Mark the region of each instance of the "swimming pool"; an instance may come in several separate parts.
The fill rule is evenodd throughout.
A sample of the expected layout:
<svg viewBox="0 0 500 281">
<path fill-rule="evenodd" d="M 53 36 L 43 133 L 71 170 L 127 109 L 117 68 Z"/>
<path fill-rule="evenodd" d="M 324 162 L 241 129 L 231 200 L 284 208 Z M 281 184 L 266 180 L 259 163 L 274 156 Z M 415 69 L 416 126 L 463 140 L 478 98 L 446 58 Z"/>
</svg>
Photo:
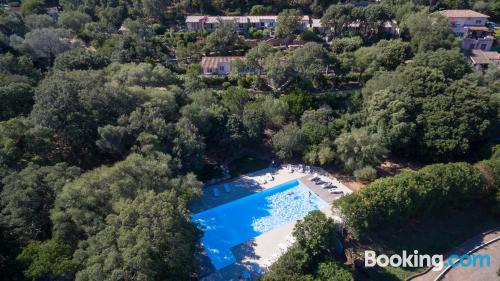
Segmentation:
<svg viewBox="0 0 500 281">
<path fill-rule="evenodd" d="M 197 223 L 204 232 L 202 243 L 212 263 L 217 270 L 234 263 L 235 259 L 230 249 L 235 246 L 268 231 L 295 220 L 302 218 L 310 212 L 326 207 L 327 203 L 313 193 L 297 179 L 257 193 L 242 198 L 193 215 L 192 220 Z"/>
</svg>

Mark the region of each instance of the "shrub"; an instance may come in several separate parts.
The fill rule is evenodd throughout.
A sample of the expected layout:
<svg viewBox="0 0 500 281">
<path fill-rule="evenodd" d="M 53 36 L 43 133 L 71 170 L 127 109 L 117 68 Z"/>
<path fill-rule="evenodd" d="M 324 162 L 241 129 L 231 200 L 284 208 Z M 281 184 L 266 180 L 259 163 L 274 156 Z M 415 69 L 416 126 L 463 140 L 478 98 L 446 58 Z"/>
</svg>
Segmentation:
<svg viewBox="0 0 500 281">
<path fill-rule="evenodd" d="M 353 174 L 356 178 L 360 180 L 371 181 L 375 180 L 377 177 L 377 172 L 373 167 L 369 166 L 365 166 L 365 167 L 358 169 L 353 172 Z"/>
<path fill-rule="evenodd" d="M 360 238 L 364 235 L 377 230 L 389 227 L 396 227 L 414 218 L 451 208 L 462 208 L 486 196 L 480 172 L 472 165 L 467 163 L 432 164 L 416 172 L 405 172 L 393 177 L 382 178 L 375 181 L 360 191 L 343 197 L 335 202 L 333 206 L 340 209 L 347 228 L 356 238 Z"/>
</svg>

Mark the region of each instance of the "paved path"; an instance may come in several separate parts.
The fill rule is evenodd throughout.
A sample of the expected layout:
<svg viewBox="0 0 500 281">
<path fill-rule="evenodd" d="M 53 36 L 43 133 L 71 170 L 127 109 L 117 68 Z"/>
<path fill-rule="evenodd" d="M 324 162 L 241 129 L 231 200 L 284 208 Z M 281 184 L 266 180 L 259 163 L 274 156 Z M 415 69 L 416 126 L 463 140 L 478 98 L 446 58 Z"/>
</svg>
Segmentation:
<svg viewBox="0 0 500 281">
<path fill-rule="evenodd" d="M 496 272 L 500 267 L 500 240 L 497 241 L 485 247 L 478 250 L 473 254 L 489 254 L 491 261 L 491 267 L 487 268 L 472 267 L 468 268 L 456 267 L 458 268 L 453 268 L 446 273 L 441 280 L 452 281 L 472 280 L 477 281 L 489 281 L 500 280 L 500 277 L 496 276 Z M 470 239 L 453 249 L 450 253 L 460 255 L 462 255 L 472 250 L 482 244 L 500 236 L 500 229 L 493 231 L 484 233 Z M 434 281 L 445 269 L 443 268 L 442 270 L 438 271 L 431 270 L 420 276 L 407 279 L 413 281 Z M 446 254 L 445 259 L 449 256 Z"/>
</svg>

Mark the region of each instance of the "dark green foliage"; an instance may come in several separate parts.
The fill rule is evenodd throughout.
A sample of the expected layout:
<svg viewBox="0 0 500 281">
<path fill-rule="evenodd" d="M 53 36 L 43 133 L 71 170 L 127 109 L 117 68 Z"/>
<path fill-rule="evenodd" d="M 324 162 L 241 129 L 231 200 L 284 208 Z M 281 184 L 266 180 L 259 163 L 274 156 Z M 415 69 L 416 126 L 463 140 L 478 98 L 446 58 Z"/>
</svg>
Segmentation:
<svg viewBox="0 0 500 281">
<path fill-rule="evenodd" d="M 110 60 L 106 57 L 98 53 L 90 51 L 83 49 L 78 48 L 73 50 L 63 53 L 57 56 L 54 63 L 54 69 L 67 71 L 72 70 L 84 70 L 99 69 L 103 68 L 109 64 Z"/>
<path fill-rule="evenodd" d="M 403 36 L 407 36 L 411 38 L 410 43 L 411 41 L 412 48 L 415 53 L 437 50 L 441 48 L 448 49 L 457 45 L 455 37 L 446 18 L 436 13 L 431 14 L 427 12 L 423 11 L 422 12 L 409 14 L 402 22 L 402 30 Z"/>
<path fill-rule="evenodd" d="M 418 66 L 423 66 L 435 69 L 441 70 L 446 78 L 449 78 L 455 80 L 460 79 L 467 73 L 471 72 L 470 65 L 462 53 L 455 49 L 451 50 L 440 49 L 436 51 L 427 52 L 423 53 L 418 53 L 413 59 L 412 64 Z"/>
<path fill-rule="evenodd" d="M 44 164 L 49 162 L 57 156 L 57 152 L 53 151 L 54 146 L 52 133 L 47 129 L 33 124 L 29 119 L 23 118 L 14 118 L 7 121 L 0 122 L 0 175 L 5 176 L 7 171 L 23 169 L 29 162 Z"/>
<path fill-rule="evenodd" d="M 335 249 L 336 234 L 334 225 L 332 219 L 328 218 L 320 211 L 315 211 L 308 214 L 303 220 L 298 222 L 295 227 L 293 233 L 298 241 L 272 265 L 270 269 L 261 279 L 265 281 L 279 281 L 283 280 L 306 281 L 310 281 L 314 280 L 321 281 L 354 281 L 353 274 L 344 268 L 341 263 L 333 258 L 333 254 Z"/>
<path fill-rule="evenodd" d="M 433 69 L 427 67 L 415 66 L 410 66 L 391 73 L 383 73 L 368 82 L 365 90 L 368 95 L 366 102 L 367 117 L 366 122 L 370 131 L 380 133 L 386 140 L 392 151 L 404 154 L 415 154 L 424 159 L 429 159 L 434 161 L 455 159 L 468 154 L 477 143 L 482 143 L 490 137 L 490 132 L 497 126 L 494 121 L 496 117 L 495 103 L 488 88 L 479 86 L 468 76 L 450 83 L 439 68 Z"/>
<path fill-rule="evenodd" d="M 194 269 L 194 255 L 200 235 L 199 231 L 186 214 L 184 203 L 177 196 L 177 192 L 171 191 L 162 192 L 158 194 L 151 191 L 142 194 L 128 204 L 124 204 L 114 209 L 117 214 L 112 214 L 107 217 L 107 225 L 95 235 L 82 242 L 74 255 L 76 261 L 82 265 L 82 269 L 76 275 L 76 280 L 94 280 L 95 276 L 101 276 L 103 280 L 125 279 L 132 275 L 134 280 L 147 280 L 151 279 L 164 280 L 186 280 Z M 106 267 L 102 267 L 102 262 L 108 261 Z"/>
<path fill-rule="evenodd" d="M 35 103 L 31 116 L 35 123 L 48 128 L 54 132 L 59 144 L 67 153 L 67 160 L 71 162 L 84 162 L 90 160 L 96 151 L 95 143 L 98 137 L 97 128 L 102 125 L 112 123 L 120 116 L 127 113 L 137 105 L 138 99 L 120 86 L 105 84 L 106 81 L 101 72 L 95 71 L 85 71 L 63 72 L 56 71 L 40 83 L 35 94 Z"/>
<path fill-rule="evenodd" d="M 80 170 L 75 167 L 68 167 L 67 164 L 62 163 L 54 166 L 45 166 L 41 167 L 32 163 L 19 172 L 13 172 L 2 180 L 3 189 L 0 198 L 1 211 L 0 216 L 0 223 L 5 226 L 8 231 L 14 234 L 20 241 L 25 242 L 31 240 L 48 238 L 50 234 L 51 223 L 49 217 L 49 212 L 53 208 L 55 197 L 62 189 L 63 185 L 79 176 Z"/>
<path fill-rule="evenodd" d="M 25 276 L 33 280 L 37 280 L 48 275 L 64 277 L 69 277 L 74 273 L 78 266 L 75 262 L 72 261 L 72 250 L 70 246 L 59 240 L 55 239 L 53 239 L 43 242 L 35 241 L 31 242 L 26 246 L 23 249 L 21 253 L 16 259 L 28 268 L 24 271 Z"/>
<path fill-rule="evenodd" d="M 350 232 L 356 237 L 363 237 L 383 228 L 396 228 L 412 219 L 420 217 L 451 208 L 465 208 L 472 204 L 486 195 L 482 188 L 481 173 L 468 163 L 451 163 L 449 164 L 437 164 L 428 166 L 416 172 L 405 172 L 395 176 L 378 179 L 367 187 L 358 192 L 343 197 L 334 203 L 334 207 L 341 210 L 344 221 Z"/>
<path fill-rule="evenodd" d="M 199 184 L 191 174 L 187 176 L 179 177 L 174 177 L 171 157 L 163 154 L 155 154 L 147 157 L 132 154 L 125 160 L 110 167 L 103 167 L 87 172 L 67 186 L 57 195 L 55 208 L 52 213 L 52 220 L 54 224 L 54 235 L 59 238 L 74 243 L 81 237 L 89 237 L 94 235 L 105 227 L 105 220 L 108 215 L 115 213 L 120 202 L 124 203 L 132 201 L 140 194 L 146 191 L 152 191 L 159 193 L 166 191 L 178 192 L 178 200 L 184 202 L 197 196 L 199 192 Z"/>
<path fill-rule="evenodd" d="M 313 211 L 306 216 L 303 221 L 298 222 L 294 228 L 293 233 L 294 237 L 296 237 L 298 245 L 306 251 L 311 258 L 315 258 L 319 257 L 332 255 L 335 251 L 335 242 L 336 236 L 334 224 L 332 219 L 325 216 L 325 214 L 320 211 Z"/>
</svg>

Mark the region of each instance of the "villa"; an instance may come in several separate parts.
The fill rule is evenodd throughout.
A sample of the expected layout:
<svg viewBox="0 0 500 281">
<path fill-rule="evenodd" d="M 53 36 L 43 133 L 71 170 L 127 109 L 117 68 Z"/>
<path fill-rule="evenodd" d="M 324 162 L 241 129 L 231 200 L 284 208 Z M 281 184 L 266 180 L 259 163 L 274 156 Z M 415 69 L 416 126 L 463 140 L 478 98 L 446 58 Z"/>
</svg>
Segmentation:
<svg viewBox="0 0 500 281">
<path fill-rule="evenodd" d="M 202 57 L 201 65 L 204 75 L 225 75 L 229 74 L 231 66 L 230 67 L 231 62 L 238 60 L 244 60 L 246 57 L 238 56 L 214 56 L 212 57 Z"/>
<path fill-rule="evenodd" d="M 443 16 L 447 18 L 454 33 L 463 39 L 463 43 L 462 48 L 467 51 L 474 49 L 479 49 L 484 51 L 488 51 L 491 49 L 494 39 L 493 34 L 493 30 L 486 26 L 487 20 L 490 16 L 471 10 L 445 10 L 438 12 Z"/>
<path fill-rule="evenodd" d="M 340 224 L 341 218 L 332 213 L 330 205 L 333 201 L 352 191 L 336 179 L 320 168 L 298 165 L 281 168 L 269 168 L 245 175 L 228 182 L 213 184 L 205 186 L 202 199 L 191 206 L 191 210 L 194 214 L 192 218 L 204 232 L 202 243 L 204 250 L 198 257 L 200 266 L 199 275 L 203 281 L 238 280 L 239 276 L 247 275 L 247 279 L 256 280 L 296 241 L 292 234 L 295 223 L 313 210 L 319 210 Z"/>
</svg>

